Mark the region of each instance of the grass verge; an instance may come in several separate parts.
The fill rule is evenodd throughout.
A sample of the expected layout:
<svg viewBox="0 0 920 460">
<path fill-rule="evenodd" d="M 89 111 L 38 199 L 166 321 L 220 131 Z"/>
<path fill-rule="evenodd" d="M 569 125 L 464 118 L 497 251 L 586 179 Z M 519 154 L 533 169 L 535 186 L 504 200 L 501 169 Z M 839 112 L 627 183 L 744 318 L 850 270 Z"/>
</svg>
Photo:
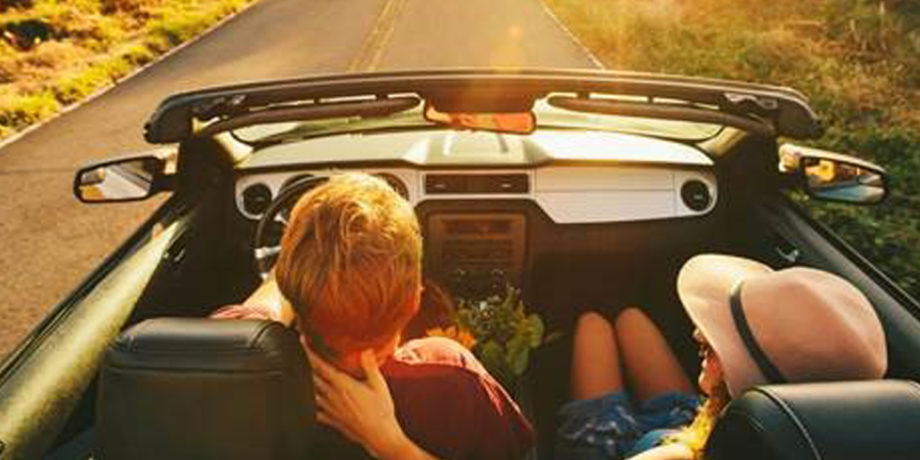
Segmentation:
<svg viewBox="0 0 920 460">
<path fill-rule="evenodd" d="M 887 202 L 875 207 L 857 207 L 804 200 L 803 204 L 813 215 L 834 229 L 915 297 L 920 300 L 920 88 L 920 2 L 910 0 L 776 0 L 768 4 L 760 0 L 543 0 L 553 11 L 608 68 L 724 78 L 791 86 L 806 93 L 827 126 L 827 134 L 813 145 L 864 157 L 885 166 L 892 175 L 894 191 Z"/>
<path fill-rule="evenodd" d="M 0 5 L 0 139 L 8 137 L 33 124 L 49 118 L 64 108 L 113 83 L 177 45 L 194 37 L 226 16 L 239 10 L 252 0 L 4 0 Z"/>
</svg>

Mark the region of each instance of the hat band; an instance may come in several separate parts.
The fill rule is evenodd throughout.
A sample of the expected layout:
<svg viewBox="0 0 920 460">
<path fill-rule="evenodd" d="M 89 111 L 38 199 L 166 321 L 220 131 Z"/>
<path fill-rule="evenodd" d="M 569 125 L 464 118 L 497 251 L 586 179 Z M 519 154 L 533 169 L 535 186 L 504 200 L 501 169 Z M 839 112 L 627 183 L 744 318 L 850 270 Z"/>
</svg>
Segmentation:
<svg viewBox="0 0 920 460">
<path fill-rule="evenodd" d="M 741 296 L 741 291 L 742 281 L 735 285 L 730 294 L 730 305 L 733 319 L 737 330 L 747 350 L 761 372 L 767 379 L 769 383 L 786 383 L 786 380 L 764 352 L 753 335 L 742 307 Z"/>
</svg>

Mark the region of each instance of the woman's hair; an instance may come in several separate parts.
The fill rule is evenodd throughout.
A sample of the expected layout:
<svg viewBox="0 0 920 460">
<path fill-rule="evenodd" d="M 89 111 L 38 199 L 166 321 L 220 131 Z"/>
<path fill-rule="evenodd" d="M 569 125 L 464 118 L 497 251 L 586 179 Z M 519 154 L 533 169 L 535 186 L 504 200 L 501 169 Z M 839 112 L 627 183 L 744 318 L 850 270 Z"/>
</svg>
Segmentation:
<svg viewBox="0 0 920 460">
<path fill-rule="evenodd" d="M 707 440 L 712 431 L 717 420 L 723 409 L 731 401 L 726 382 L 722 379 L 700 408 L 694 420 L 688 425 L 684 427 L 677 433 L 667 438 L 666 442 L 674 442 L 682 444 L 690 449 L 694 460 L 701 460 Z"/>
<path fill-rule="evenodd" d="M 453 324 L 453 316 L 456 308 L 453 300 L 447 291 L 432 279 L 426 277 L 423 281 L 424 288 L 421 298 L 420 306 L 418 311 L 407 324 L 403 331 L 401 339 L 403 342 L 428 336 L 428 331 L 435 328 L 445 328 Z"/>
<path fill-rule="evenodd" d="M 279 288 L 296 313 L 298 326 L 313 340 L 321 340 L 320 347 L 336 354 L 352 353 L 365 349 L 383 347 L 398 334 L 417 310 L 420 296 L 422 246 L 418 221 L 411 206 L 382 180 L 366 174 L 350 173 L 334 176 L 302 197 L 292 210 L 290 223 L 283 235 L 276 273 Z"/>
</svg>

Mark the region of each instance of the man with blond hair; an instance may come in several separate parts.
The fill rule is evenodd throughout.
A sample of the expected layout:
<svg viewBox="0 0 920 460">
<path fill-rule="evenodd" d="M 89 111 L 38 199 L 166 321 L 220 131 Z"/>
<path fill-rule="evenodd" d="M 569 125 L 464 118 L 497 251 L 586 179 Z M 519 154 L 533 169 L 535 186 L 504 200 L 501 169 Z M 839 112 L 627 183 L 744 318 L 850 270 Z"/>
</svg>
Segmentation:
<svg viewBox="0 0 920 460">
<path fill-rule="evenodd" d="M 469 351 L 449 338 L 423 338 L 401 344 L 401 332 L 420 307 L 422 288 L 422 244 L 418 221 L 410 204 L 380 179 L 359 172 L 332 176 L 328 182 L 308 192 L 296 203 L 283 238 L 273 280 L 262 285 L 243 305 L 222 309 L 213 316 L 219 318 L 265 317 L 296 326 L 307 349 L 354 377 L 364 378 L 369 360 L 381 363 L 380 370 L 393 397 L 396 415 L 406 436 L 422 448 L 440 458 L 521 458 L 533 444 L 533 431 L 515 403 Z M 320 404 L 319 421 L 333 423 L 324 415 Z M 320 400 L 325 387 L 320 381 L 316 389 Z M 400 455 L 394 452 L 371 452 L 386 457 Z"/>
</svg>

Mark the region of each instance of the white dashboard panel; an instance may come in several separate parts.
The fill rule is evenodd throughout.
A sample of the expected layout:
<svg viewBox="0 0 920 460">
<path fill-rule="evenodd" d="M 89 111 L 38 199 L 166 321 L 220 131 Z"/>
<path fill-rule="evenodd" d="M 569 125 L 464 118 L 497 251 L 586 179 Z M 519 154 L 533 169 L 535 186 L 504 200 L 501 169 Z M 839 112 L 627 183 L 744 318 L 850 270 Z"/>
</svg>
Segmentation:
<svg viewBox="0 0 920 460">
<path fill-rule="evenodd" d="M 236 203 L 241 213 L 249 219 L 257 219 L 261 217 L 245 211 L 243 204 L 243 190 L 258 183 L 267 186 L 275 198 L 283 185 L 293 178 L 305 175 L 326 176 L 345 171 L 363 171 L 369 173 L 386 173 L 395 176 L 406 185 L 409 201 L 413 205 L 432 200 L 496 200 L 518 199 L 534 201 L 554 222 L 562 224 L 620 222 L 700 216 L 711 211 L 717 200 L 717 187 L 714 174 L 707 168 L 688 169 L 664 165 L 639 166 L 635 165 L 600 165 L 596 166 L 552 166 L 512 170 L 417 170 L 409 168 L 333 169 L 251 174 L 240 177 L 236 185 Z M 426 194 L 424 187 L 427 174 L 466 174 L 475 175 L 516 173 L 528 175 L 530 186 L 528 193 L 450 194 Z M 705 207 L 697 206 L 697 210 L 691 209 L 681 196 L 681 189 L 690 181 L 700 181 L 711 198 Z"/>
<path fill-rule="evenodd" d="M 672 197 L 673 193 L 667 190 L 653 191 L 621 190 L 617 191 L 571 192 L 555 192 L 539 194 L 537 201 L 555 223 L 594 223 L 632 221 L 668 218 L 676 216 Z"/>
<path fill-rule="evenodd" d="M 539 194 L 546 192 L 572 192 L 595 191 L 624 190 L 669 190 L 673 188 L 672 170 L 666 168 L 614 167 L 605 168 L 591 167 L 549 167 L 534 171 L 533 189 Z"/>
</svg>

